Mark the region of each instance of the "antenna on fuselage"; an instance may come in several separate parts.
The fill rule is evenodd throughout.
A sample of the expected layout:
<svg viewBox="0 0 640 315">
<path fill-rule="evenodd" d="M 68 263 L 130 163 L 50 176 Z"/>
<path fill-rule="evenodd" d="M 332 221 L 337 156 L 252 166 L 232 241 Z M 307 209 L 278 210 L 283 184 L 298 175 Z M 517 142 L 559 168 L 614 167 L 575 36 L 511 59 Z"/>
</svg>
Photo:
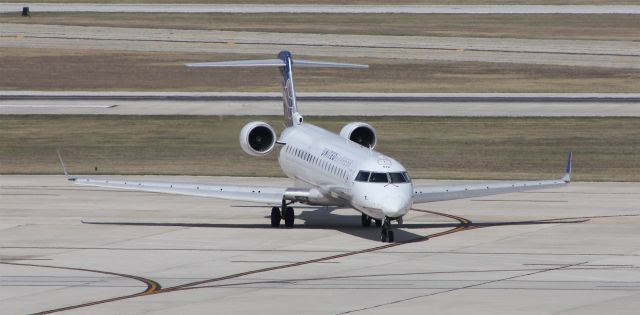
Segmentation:
<svg viewBox="0 0 640 315">
<path fill-rule="evenodd" d="M 185 64 L 190 67 L 279 67 L 283 79 L 282 84 L 284 117 L 285 121 L 285 126 L 289 127 L 303 123 L 303 118 L 299 113 L 297 107 L 296 96 L 293 78 L 293 74 L 292 70 L 293 66 L 300 67 L 342 68 L 368 68 L 368 65 L 361 64 L 339 63 L 305 60 L 293 60 L 291 52 L 285 50 L 280 52 L 277 59 L 252 60 L 216 62 L 192 63 Z"/>
</svg>

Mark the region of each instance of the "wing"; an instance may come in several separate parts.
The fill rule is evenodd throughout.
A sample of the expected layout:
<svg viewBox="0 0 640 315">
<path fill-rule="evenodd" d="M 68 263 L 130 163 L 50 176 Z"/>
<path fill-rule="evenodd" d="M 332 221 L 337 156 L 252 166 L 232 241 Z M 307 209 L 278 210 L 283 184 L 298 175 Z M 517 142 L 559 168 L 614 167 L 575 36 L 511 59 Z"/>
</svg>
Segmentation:
<svg viewBox="0 0 640 315">
<path fill-rule="evenodd" d="M 205 197 L 229 200 L 253 202 L 274 205 L 282 205 L 284 199 L 298 201 L 307 202 L 314 197 L 316 201 L 325 201 L 325 198 L 316 190 L 304 188 L 295 188 L 260 186 L 218 185 L 198 183 L 180 183 L 132 180 L 122 179 L 86 178 L 69 175 L 59 150 L 57 153 L 65 176 L 68 180 L 80 185 L 149 192 Z"/>
<path fill-rule="evenodd" d="M 187 183 L 178 183 L 147 181 L 122 180 L 95 178 L 68 177 L 68 179 L 79 185 L 150 192 L 216 198 L 221 199 L 262 203 L 273 205 L 280 205 L 284 194 L 287 188 L 283 187 L 249 186 L 219 185 Z"/>
<path fill-rule="evenodd" d="M 552 180 L 530 181 L 508 182 L 497 182 L 482 184 L 456 185 L 448 186 L 415 186 L 414 191 L 413 200 L 414 204 L 468 198 L 526 191 L 531 190 L 564 186 L 570 183 L 571 179 L 572 157 L 572 153 L 569 153 L 568 161 L 566 166 L 565 175 L 562 179 Z"/>
</svg>

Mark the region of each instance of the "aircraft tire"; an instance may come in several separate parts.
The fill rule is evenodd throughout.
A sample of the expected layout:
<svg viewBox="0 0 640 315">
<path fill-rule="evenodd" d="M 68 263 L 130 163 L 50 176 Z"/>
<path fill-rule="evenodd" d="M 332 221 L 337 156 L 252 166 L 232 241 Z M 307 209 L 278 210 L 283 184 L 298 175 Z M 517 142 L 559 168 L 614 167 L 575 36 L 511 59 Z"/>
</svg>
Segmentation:
<svg viewBox="0 0 640 315">
<path fill-rule="evenodd" d="M 277 207 L 273 207 L 271 211 L 271 217 L 270 215 L 271 222 L 271 226 L 274 227 L 279 227 L 282 217 L 281 219 L 280 209 Z"/>
<path fill-rule="evenodd" d="M 386 228 L 383 228 L 381 234 L 381 242 L 387 242 L 388 233 L 387 232 Z"/>
<path fill-rule="evenodd" d="M 388 237 L 387 238 L 389 243 L 393 243 L 394 241 L 394 234 L 393 230 L 389 230 L 387 234 L 388 234 Z"/>
<path fill-rule="evenodd" d="M 376 227 L 381 227 L 382 225 L 382 220 L 375 219 L 375 223 Z"/>
<path fill-rule="evenodd" d="M 285 226 L 290 228 L 294 226 L 295 215 L 292 207 L 286 207 L 284 213 Z"/>
</svg>

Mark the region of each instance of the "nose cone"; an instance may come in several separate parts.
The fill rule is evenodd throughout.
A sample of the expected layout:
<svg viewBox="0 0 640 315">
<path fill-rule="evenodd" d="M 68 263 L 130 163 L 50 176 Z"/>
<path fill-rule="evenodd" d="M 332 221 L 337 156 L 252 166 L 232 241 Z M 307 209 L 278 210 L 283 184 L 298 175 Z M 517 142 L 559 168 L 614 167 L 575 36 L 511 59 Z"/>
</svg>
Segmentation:
<svg viewBox="0 0 640 315">
<path fill-rule="evenodd" d="M 412 206 L 412 200 L 411 195 L 403 194 L 394 194 L 386 197 L 382 202 L 382 210 L 385 216 L 391 218 L 398 218 L 404 216 Z"/>
</svg>

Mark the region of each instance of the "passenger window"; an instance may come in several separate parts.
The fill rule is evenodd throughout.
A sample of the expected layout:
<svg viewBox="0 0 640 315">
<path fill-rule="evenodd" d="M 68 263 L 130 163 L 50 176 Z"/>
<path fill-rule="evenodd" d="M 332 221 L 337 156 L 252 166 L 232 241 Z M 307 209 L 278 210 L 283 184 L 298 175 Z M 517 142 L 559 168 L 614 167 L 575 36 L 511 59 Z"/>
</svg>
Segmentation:
<svg viewBox="0 0 640 315">
<path fill-rule="evenodd" d="M 369 182 L 382 183 L 388 183 L 388 178 L 386 173 L 372 173 L 370 177 Z"/>
<path fill-rule="evenodd" d="M 370 172 L 362 171 L 360 171 L 357 176 L 356 175 L 355 181 L 366 182 L 367 182 L 370 174 Z"/>
<path fill-rule="evenodd" d="M 403 173 L 398 172 L 396 173 L 389 173 L 389 178 L 390 176 L 391 183 L 406 183 L 407 181 Z"/>
</svg>

